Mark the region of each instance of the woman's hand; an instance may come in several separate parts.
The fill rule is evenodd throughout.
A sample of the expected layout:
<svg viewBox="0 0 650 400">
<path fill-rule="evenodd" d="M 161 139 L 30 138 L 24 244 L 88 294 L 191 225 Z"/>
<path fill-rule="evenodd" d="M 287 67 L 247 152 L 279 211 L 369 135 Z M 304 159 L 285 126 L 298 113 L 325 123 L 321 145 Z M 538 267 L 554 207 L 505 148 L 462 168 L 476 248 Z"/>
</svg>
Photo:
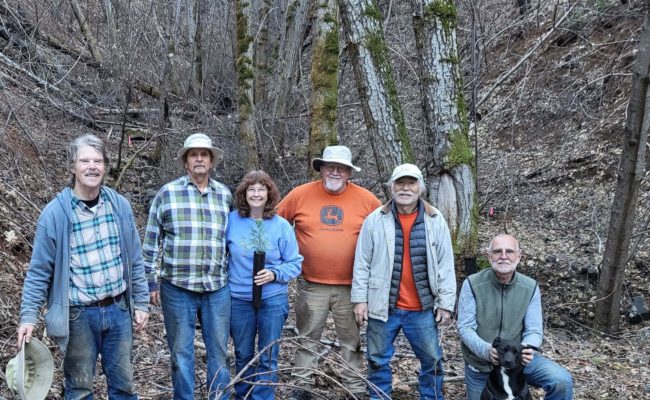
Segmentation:
<svg viewBox="0 0 650 400">
<path fill-rule="evenodd" d="M 275 281 L 275 275 L 273 271 L 267 269 L 263 269 L 255 276 L 254 281 L 257 286 L 261 286 L 268 283 Z"/>
</svg>

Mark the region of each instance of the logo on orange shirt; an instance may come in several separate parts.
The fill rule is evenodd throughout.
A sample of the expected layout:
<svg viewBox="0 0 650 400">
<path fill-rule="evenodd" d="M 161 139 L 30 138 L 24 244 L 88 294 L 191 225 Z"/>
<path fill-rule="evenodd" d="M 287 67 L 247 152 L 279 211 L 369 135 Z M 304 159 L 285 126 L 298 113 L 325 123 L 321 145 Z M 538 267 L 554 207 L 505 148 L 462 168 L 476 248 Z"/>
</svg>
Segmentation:
<svg viewBox="0 0 650 400">
<path fill-rule="evenodd" d="M 333 205 L 329 205 L 321 207 L 320 218 L 321 222 L 326 225 L 340 225 L 343 221 L 343 211 L 340 207 Z"/>
</svg>

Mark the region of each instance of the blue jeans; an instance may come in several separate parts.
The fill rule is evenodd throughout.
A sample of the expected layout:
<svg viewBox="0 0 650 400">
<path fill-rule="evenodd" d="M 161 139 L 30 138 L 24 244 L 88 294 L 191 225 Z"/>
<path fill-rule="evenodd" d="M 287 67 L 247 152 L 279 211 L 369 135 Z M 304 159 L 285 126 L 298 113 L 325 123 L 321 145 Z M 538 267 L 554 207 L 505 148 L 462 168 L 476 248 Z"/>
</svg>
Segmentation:
<svg viewBox="0 0 650 400">
<path fill-rule="evenodd" d="M 571 375 L 567 370 L 553 361 L 548 359 L 537 353 L 529 364 L 523 369 L 529 385 L 543 388 L 545 392 L 545 400 L 571 400 L 573 395 L 573 384 Z M 489 375 L 489 372 L 481 372 L 475 371 L 465 363 L 465 380 L 468 400 L 480 400 L 481 394 Z"/>
<path fill-rule="evenodd" d="M 390 399 L 392 390 L 392 373 L 390 365 L 390 361 L 395 351 L 393 344 L 401 329 L 404 333 L 421 365 L 421 369 L 418 378 L 420 399 L 443 399 L 442 390 L 443 376 L 442 351 L 438 343 L 438 336 L 437 325 L 432 311 L 409 311 L 396 309 L 389 313 L 387 323 L 373 318 L 368 319 L 367 338 L 368 380 L 384 393 L 378 393 L 370 386 L 369 391 L 371 399 Z"/>
<path fill-rule="evenodd" d="M 283 326 L 288 314 L 288 301 L 287 294 L 283 293 L 264 299 L 260 308 L 256 313 L 252 306 L 253 302 L 232 298 L 232 314 L 230 329 L 234 344 L 236 360 L 236 372 L 239 373 L 253 359 L 255 352 L 255 340 L 257 335 L 257 351 L 261 352 L 268 345 L 281 337 Z M 249 367 L 249 370 L 242 375 L 242 379 L 258 383 L 252 386 L 242 381 L 235 383 L 236 399 L 270 400 L 274 398 L 274 387 L 264 384 L 270 382 L 274 383 L 278 381 L 277 374 L 277 360 L 279 349 L 279 342 L 261 354 L 257 362 Z"/>
<path fill-rule="evenodd" d="M 65 392 L 64 396 L 65 400 L 93 399 L 93 382 L 97 357 L 101 354 L 102 369 L 107 379 L 108 399 L 137 399 L 133 385 L 133 368 L 131 360 L 133 343 L 132 320 L 124 298 L 119 303 L 104 307 L 93 307 L 71 306 L 69 310 L 69 323 L 70 333 L 68 346 L 64 359 L 64 384 Z"/>
<path fill-rule="evenodd" d="M 176 286 L 162 278 L 161 283 L 161 301 L 168 345 L 170 350 L 172 383 L 174 390 L 174 400 L 194 399 L 194 386 L 195 376 L 194 339 L 196 324 L 197 310 L 201 315 L 201 331 L 207 354 L 207 398 L 214 398 L 230 382 L 229 363 L 227 357 L 228 328 L 230 324 L 231 299 L 229 290 L 227 286 L 215 291 L 199 293 L 190 291 Z"/>
</svg>

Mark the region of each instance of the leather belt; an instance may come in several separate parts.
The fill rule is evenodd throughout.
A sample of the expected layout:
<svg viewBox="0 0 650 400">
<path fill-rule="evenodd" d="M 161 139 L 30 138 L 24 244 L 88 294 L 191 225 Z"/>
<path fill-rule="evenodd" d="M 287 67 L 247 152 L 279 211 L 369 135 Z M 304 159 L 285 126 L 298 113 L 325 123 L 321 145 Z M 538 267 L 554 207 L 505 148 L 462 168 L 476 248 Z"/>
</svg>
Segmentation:
<svg viewBox="0 0 650 400">
<path fill-rule="evenodd" d="M 85 307 L 105 307 L 118 303 L 122 298 L 123 294 L 120 294 L 114 297 L 108 297 L 98 301 L 85 305 Z"/>
</svg>

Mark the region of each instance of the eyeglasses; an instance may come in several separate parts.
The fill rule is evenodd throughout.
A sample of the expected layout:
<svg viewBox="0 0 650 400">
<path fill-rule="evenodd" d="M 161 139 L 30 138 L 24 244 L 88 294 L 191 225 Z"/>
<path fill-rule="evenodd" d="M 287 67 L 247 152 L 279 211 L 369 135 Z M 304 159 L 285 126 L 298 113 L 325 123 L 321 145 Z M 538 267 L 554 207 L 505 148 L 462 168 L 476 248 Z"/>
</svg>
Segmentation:
<svg viewBox="0 0 650 400">
<path fill-rule="evenodd" d="M 508 258 L 512 258 L 518 254 L 518 251 L 511 249 L 507 248 L 509 249 L 492 249 L 490 252 L 491 256 L 497 258 L 495 257 L 500 257 L 501 255 L 505 253 L 505 254 Z"/>
<path fill-rule="evenodd" d="M 322 170 L 328 173 L 334 172 L 335 170 L 339 172 L 340 173 L 349 173 L 351 172 L 351 168 L 347 166 L 339 164 L 335 164 L 323 163 L 321 167 Z"/>
</svg>

